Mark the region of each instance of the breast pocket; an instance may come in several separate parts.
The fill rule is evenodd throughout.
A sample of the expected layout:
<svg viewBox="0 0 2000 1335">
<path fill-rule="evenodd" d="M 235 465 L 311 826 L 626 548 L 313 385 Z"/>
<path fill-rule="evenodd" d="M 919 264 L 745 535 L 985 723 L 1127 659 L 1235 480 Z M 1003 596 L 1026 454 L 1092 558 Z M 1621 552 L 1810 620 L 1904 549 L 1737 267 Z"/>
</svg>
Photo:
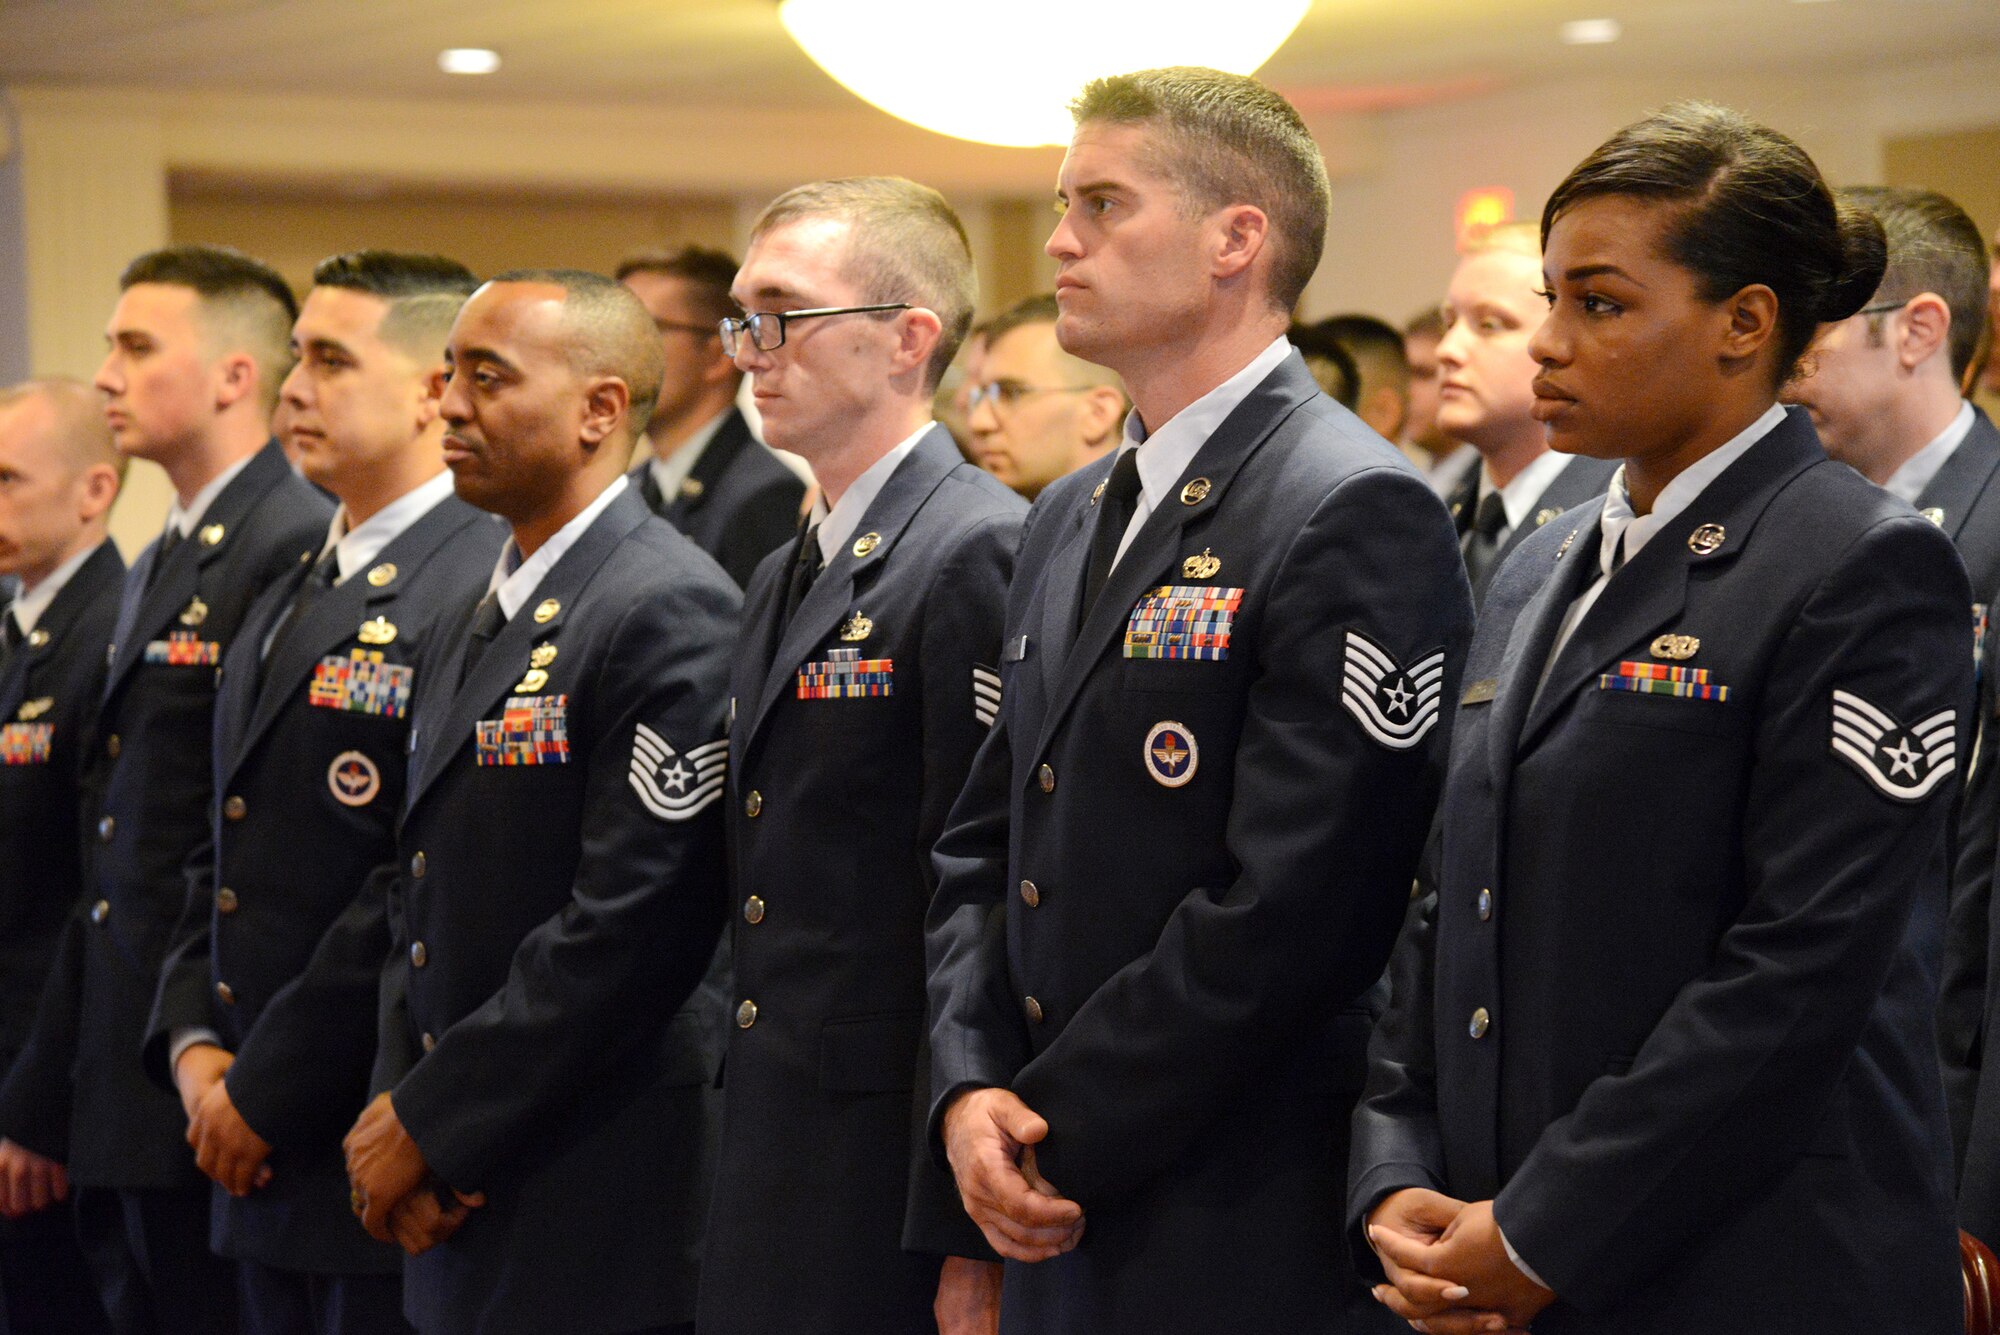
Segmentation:
<svg viewBox="0 0 2000 1335">
<path fill-rule="evenodd" d="M 885 1015 L 828 1021 L 821 1028 L 819 1072 L 821 1089 L 828 1092 L 864 1093 L 906 1090 L 913 1086 L 922 1019 L 922 1012 L 900 1012 Z"/>
</svg>

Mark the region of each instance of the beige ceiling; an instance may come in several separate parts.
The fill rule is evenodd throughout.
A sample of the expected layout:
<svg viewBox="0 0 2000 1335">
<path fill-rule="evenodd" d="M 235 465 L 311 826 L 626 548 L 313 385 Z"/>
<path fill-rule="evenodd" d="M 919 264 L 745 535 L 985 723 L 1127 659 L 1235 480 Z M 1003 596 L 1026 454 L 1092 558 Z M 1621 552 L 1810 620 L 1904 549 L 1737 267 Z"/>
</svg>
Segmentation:
<svg viewBox="0 0 2000 1335">
<path fill-rule="evenodd" d="M 0 81 L 250 91 L 699 105 L 752 100 L 788 108 L 840 107 L 854 101 L 795 48 L 778 23 L 776 0 L 0 0 Z M 1869 65 L 1974 50 L 2000 50 L 2000 3 L 1995 0 L 1359 0 L 1317 0 L 1307 20 L 1263 73 L 1308 109 L 1335 112 L 1444 100 L 1477 89 L 1553 77 L 1753 70 L 1843 77 Z M 434 59 L 445 46 L 491 46 L 506 62 L 500 73 L 480 80 L 442 75 Z M 1555 34 L 1564 19 L 1621 19 L 1626 38 L 1608 47 L 1564 47 Z"/>
</svg>

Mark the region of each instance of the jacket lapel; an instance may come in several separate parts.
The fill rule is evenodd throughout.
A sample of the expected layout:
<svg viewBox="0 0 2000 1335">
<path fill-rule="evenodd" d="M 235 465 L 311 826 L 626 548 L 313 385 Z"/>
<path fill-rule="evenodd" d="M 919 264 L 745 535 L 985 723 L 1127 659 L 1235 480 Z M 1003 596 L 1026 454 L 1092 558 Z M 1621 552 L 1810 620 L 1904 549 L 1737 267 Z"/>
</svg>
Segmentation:
<svg viewBox="0 0 2000 1335">
<path fill-rule="evenodd" d="M 37 629 L 47 631 L 48 639 L 39 649 L 22 643 L 8 659 L 4 674 L 0 674 L 0 725 L 12 721 L 27 692 L 29 670 L 40 657 L 58 651 L 74 625 L 105 585 L 120 579 L 124 566 L 114 545 L 108 541 L 99 546 L 56 595 L 37 622 Z M 69 682 L 57 682 L 58 688 L 68 690 Z M 0 603 L 0 616 L 8 610 Z"/>
<path fill-rule="evenodd" d="M 1916 506 L 1919 510 L 1936 516 L 1936 521 L 1957 545 L 1960 541 L 1966 524 L 1979 499 L 2000 472 L 2000 433 L 1983 413 L 1975 408 L 1973 422 L 1966 438 L 1945 462 L 1918 498 Z"/>
<path fill-rule="evenodd" d="M 793 683 L 799 665 L 850 612 L 856 587 L 872 581 L 892 550 L 901 532 L 949 472 L 963 461 L 946 430 L 934 425 L 895 469 L 869 505 L 855 531 L 856 537 L 873 533 L 880 539 L 864 554 L 858 554 L 853 541 L 838 551 L 816 580 L 784 630 L 764 678 L 745 746 L 746 754 L 776 702 Z"/>
<path fill-rule="evenodd" d="M 1042 613 L 1039 654 L 1044 698 L 1053 699 L 1059 687 L 1061 675 L 1079 633 L 1079 610 L 1100 494 L 1116 455 L 1116 451 L 1091 467 L 1099 475 L 1069 521 L 1070 529 L 1043 570 L 1040 598 Z"/>
<path fill-rule="evenodd" d="M 455 680 L 463 661 L 469 621 L 462 623 L 454 644 L 425 669 L 440 676 L 433 693 L 425 695 L 433 716 L 417 720 L 406 809 L 412 811 L 454 757 L 473 742 L 475 724 L 512 693 L 511 686 L 527 672 L 532 645 L 557 636 L 598 567 L 632 531 L 653 517 L 642 498 L 628 487 L 600 514 L 546 574 L 521 608 L 508 620 L 458 689 L 446 695 L 444 683 Z M 558 607 L 545 621 L 536 620 L 537 608 L 553 600 Z"/>
</svg>

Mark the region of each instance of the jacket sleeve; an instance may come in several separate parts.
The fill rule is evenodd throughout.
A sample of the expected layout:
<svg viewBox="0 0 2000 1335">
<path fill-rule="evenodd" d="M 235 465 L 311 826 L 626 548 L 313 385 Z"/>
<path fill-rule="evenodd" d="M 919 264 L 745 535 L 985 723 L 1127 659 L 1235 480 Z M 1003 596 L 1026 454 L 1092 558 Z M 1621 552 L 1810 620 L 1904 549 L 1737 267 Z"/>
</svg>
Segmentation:
<svg viewBox="0 0 2000 1335">
<path fill-rule="evenodd" d="M 656 816 L 629 779 L 636 731 L 640 724 L 686 748 L 723 738 L 728 662 L 736 621 L 737 595 L 717 587 L 684 598 L 643 598 L 624 612 L 589 682 L 591 702 L 581 855 L 568 904 L 521 940 L 502 988 L 450 1029 L 394 1084 L 393 1106 L 430 1166 L 456 1188 L 478 1189 L 525 1150 L 550 1113 L 572 1106 L 579 1088 L 632 1054 L 687 1001 L 708 966 L 726 916 L 721 811 L 714 799 L 682 819 Z"/>
<path fill-rule="evenodd" d="M 86 901 L 79 899 L 61 931 L 29 1036 L 0 1084 L 0 1136 L 59 1162 L 68 1158 L 72 1100 L 71 1074 L 79 1046 L 84 962 L 84 933 L 87 929 Z"/>
<path fill-rule="evenodd" d="M 1761 686 L 1741 834 L 1746 900 L 1718 940 L 1709 967 L 1683 987 L 1642 1045 L 1627 1075 L 1593 1081 L 1571 1111 L 1548 1127 L 1495 1201 L 1495 1215 L 1511 1243 L 1560 1296 L 1587 1312 L 1631 1294 L 1715 1219 L 1739 1209 L 1812 1143 L 1870 1023 L 1921 1026 L 1928 1017 L 1880 1014 L 1892 970 L 1920 970 L 1922 979 L 1900 992 L 1934 996 L 1937 960 L 1906 936 L 1914 919 L 1931 923 L 1916 939 L 1934 946 L 1946 895 L 1943 849 L 1958 789 L 1956 775 L 1910 801 L 1886 791 L 1832 749 L 1833 691 L 1844 689 L 1911 723 L 1956 710 L 1956 756 L 1965 756 L 1972 686 L 1964 629 L 1969 590 L 1949 542 L 1913 515 L 1883 520 L 1849 546 L 1796 615 Z"/>
<path fill-rule="evenodd" d="M 169 1059 L 174 1031 L 184 1028 L 215 1028 L 212 1006 L 212 947 L 211 890 L 214 880 L 214 842 L 206 837 L 189 855 L 183 872 L 187 887 L 186 902 L 170 938 L 139 1057 L 149 1077 L 170 1091 L 176 1088 Z"/>
<path fill-rule="evenodd" d="M 938 879 L 928 851 L 936 844 L 981 743 L 987 736 L 992 713 L 987 683 L 998 684 L 997 668 L 1008 586 L 1012 575 L 1021 525 L 1019 513 L 1010 509 L 970 529 L 939 568 L 926 597 L 923 637 L 923 778 L 918 845 L 924 882 L 934 895 Z M 928 1040 L 921 1045 L 914 1091 L 909 1189 L 903 1243 L 906 1249 L 994 1260 L 994 1254 L 963 1209 L 952 1175 L 931 1155 L 927 1123 L 930 1099 L 930 1052 Z"/>
<path fill-rule="evenodd" d="M 1324 1015 L 1358 998 L 1379 980 L 1409 901 L 1410 885 L 1441 781 L 1448 712 L 1407 750 L 1384 743 L 1342 701 L 1350 632 L 1360 632 L 1405 664 L 1441 654 L 1440 700 L 1454 699 L 1472 618 L 1461 559 L 1438 500 L 1415 474 L 1386 466 L 1355 473 L 1330 491 L 1287 545 L 1269 586 L 1246 705 L 1236 754 L 1225 842 L 1239 873 L 1232 883 L 1197 888 L 1173 910 L 1152 951 L 1128 963 L 1088 998 L 1058 1036 L 1019 1071 L 1011 1086 L 1053 1129 L 1036 1156 L 1046 1178 L 1085 1207 L 1133 1193 L 1180 1160 L 1288 1035 L 1298 1015 Z"/>
<path fill-rule="evenodd" d="M 1952 1127 L 1955 1163 L 1962 1172 L 1982 1065 L 1989 962 L 1988 947 L 1997 836 L 2000 832 L 2000 777 L 1994 765 L 2000 757 L 2000 722 L 1994 716 L 1996 673 L 2000 673 L 2000 634 L 1988 634 L 1981 664 L 1972 761 L 1956 822 L 1957 840 L 1938 1014 L 1939 1055 Z"/>
</svg>

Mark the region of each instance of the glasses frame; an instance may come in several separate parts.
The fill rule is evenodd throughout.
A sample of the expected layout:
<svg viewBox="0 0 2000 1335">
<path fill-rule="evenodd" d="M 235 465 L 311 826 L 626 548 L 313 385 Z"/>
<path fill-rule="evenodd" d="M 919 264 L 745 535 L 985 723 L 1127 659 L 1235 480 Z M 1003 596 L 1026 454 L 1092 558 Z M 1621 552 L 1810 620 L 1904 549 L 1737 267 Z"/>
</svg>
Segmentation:
<svg viewBox="0 0 2000 1335">
<path fill-rule="evenodd" d="M 1086 393 L 1092 386 L 1039 386 L 1021 385 L 1016 388 L 1014 396 L 1016 403 L 1010 403 L 1000 389 L 1011 382 L 996 380 L 972 387 L 967 391 L 966 412 L 968 416 L 984 402 L 990 402 L 995 414 L 1014 409 L 1020 399 L 1033 395 L 1049 393 Z"/>
<path fill-rule="evenodd" d="M 1871 316 L 1884 314 L 1902 310 L 1909 304 L 1909 299 L 1904 300 L 1876 302 L 1866 305 L 1854 313 L 1858 316 Z"/>
<path fill-rule="evenodd" d="M 749 312 L 741 317 L 726 317 L 717 323 L 726 356 L 735 356 L 739 352 L 741 335 L 748 332 L 752 348 L 764 352 L 775 351 L 785 344 L 787 322 L 798 320 L 850 314 L 876 314 L 918 309 L 913 303 L 883 303 L 857 306 L 812 308 L 780 312 Z M 776 328 L 775 338 L 767 344 L 761 331 L 768 328 Z"/>
</svg>

